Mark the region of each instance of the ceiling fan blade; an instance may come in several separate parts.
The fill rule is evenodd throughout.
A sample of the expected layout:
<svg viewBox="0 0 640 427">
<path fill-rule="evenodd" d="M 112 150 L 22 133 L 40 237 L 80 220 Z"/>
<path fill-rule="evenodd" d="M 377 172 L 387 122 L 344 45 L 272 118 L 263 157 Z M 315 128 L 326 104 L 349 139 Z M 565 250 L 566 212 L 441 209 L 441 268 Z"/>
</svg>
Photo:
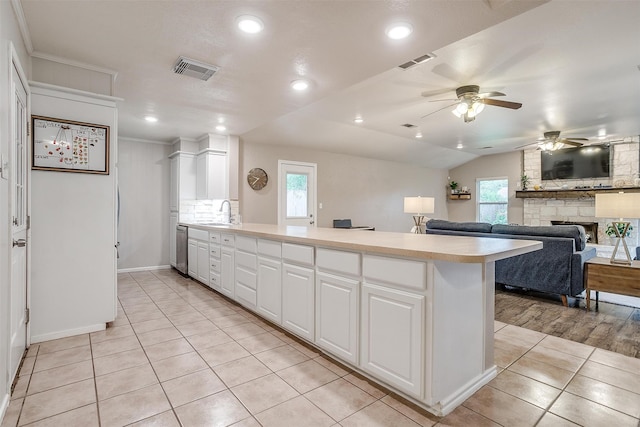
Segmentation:
<svg viewBox="0 0 640 427">
<path fill-rule="evenodd" d="M 436 113 L 445 109 L 453 107 L 455 105 L 457 105 L 457 101 L 456 103 L 448 105 L 439 109 L 429 113 L 421 117 L 421 119 L 425 118 L 426 117 Z"/>
<path fill-rule="evenodd" d="M 562 139 L 564 140 L 560 140 L 559 142 L 566 145 L 570 145 L 575 147 L 579 147 L 583 145 L 583 144 L 579 142 L 575 142 L 567 139 Z"/>
<path fill-rule="evenodd" d="M 515 147 L 513 148 L 516 149 L 523 148 L 528 146 L 535 145 L 540 145 L 536 142 L 534 143 L 530 143 L 523 145 Z"/>
<path fill-rule="evenodd" d="M 490 92 L 487 92 L 478 94 L 479 97 L 481 98 L 485 98 L 499 96 L 506 96 L 505 94 L 500 92 L 494 91 Z"/>
<path fill-rule="evenodd" d="M 459 100 L 457 99 L 441 99 L 437 100 L 429 100 L 429 102 L 440 102 L 444 101 L 455 102 L 453 101 L 457 102 Z"/>
<path fill-rule="evenodd" d="M 588 141 L 588 138 L 566 138 L 563 140 L 568 141 Z"/>
<path fill-rule="evenodd" d="M 513 109 L 517 109 L 521 108 L 522 104 L 514 102 L 498 100 L 487 98 L 481 100 L 481 102 L 487 105 L 491 105 L 500 107 Z"/>
<path fill-rule="evenodd" d="M 448 93 L 455 92 L 455 88 L 446 88 L 442 89 L 439 89 L 427 91 L 422 91 L 421 96 L 425 97 L 429 97 L 441 95 Z"/>
</svg>

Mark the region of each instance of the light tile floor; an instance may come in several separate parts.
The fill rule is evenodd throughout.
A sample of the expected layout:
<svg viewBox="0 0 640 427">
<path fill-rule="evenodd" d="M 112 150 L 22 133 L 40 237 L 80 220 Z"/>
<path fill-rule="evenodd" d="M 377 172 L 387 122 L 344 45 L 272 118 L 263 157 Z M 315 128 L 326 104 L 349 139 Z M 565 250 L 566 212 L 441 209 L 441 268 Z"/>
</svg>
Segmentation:
<svg viewBox="0 0 640 427">
<path fill-rule="evenodd" d="M 117 319 L 108 330 L 31 345 L 1 427 L 10 426 L 206 426 L 442 426 L 640 426 L 640 360 L 495 321 L 495 359 L 501 373 L 448 416 L 440 419 L 371 383 L 237 305 L 170 270 L 118 275 L 119 310 Z"/>
</svg>

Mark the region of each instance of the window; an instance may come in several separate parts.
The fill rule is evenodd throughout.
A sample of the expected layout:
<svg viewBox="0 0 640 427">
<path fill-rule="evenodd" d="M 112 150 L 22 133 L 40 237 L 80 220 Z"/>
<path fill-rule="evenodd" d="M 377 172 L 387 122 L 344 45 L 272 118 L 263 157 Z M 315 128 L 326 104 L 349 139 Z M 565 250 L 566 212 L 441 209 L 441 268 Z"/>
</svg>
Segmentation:
<svg viewBox="0 0 640 427">
<path fill-rule="evenodd" d="M 489 178 L 487 179 L 477 179 L 477 221 L 480 222 L 487 222 L 493 224 L 508 224 L 508 182 L 507 178 Z"/>
<path fill-rule="evenodd" d="M 286 173 L 287 203 L 287 217 L 289 218 L 308 217 L 308 175 L 295 173 Z"/>
</svg>

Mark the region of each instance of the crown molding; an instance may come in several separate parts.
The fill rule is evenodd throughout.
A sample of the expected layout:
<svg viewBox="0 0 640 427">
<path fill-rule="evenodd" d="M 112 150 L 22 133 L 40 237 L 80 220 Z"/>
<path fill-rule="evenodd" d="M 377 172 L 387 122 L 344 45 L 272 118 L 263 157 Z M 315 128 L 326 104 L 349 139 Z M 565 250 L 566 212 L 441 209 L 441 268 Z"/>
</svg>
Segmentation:
<svg viewBox="0 0 640 427">
<path fill-rule="evenodd" d="M 11 0 L 11 4 L 14 11 L 20 32 L 26 49 L 28 54 L 31 55 L 34 51 L 29 29 L 27 24 L 22 5 L 20 0 Z"/>
</svg>

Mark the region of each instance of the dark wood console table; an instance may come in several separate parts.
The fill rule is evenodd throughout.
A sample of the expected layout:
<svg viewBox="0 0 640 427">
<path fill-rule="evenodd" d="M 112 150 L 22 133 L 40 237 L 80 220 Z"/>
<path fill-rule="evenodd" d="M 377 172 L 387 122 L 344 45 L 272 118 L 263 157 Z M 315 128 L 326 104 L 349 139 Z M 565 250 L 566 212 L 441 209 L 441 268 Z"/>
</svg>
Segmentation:
<svg viewBox="0 0 640 427">
<path fill-rule="evenodd" d="M 590 311 L 590 291 L 596 291 L 596 312 L 598 309 L 598 297 L 599 291 L 614 293 L 630 296 L 640 297 L 640 261 L 632 261 L 632 265 L 611 264 L 608 258 L 595 257 L 585 262 L 586 311 Z"/>
</svg>

